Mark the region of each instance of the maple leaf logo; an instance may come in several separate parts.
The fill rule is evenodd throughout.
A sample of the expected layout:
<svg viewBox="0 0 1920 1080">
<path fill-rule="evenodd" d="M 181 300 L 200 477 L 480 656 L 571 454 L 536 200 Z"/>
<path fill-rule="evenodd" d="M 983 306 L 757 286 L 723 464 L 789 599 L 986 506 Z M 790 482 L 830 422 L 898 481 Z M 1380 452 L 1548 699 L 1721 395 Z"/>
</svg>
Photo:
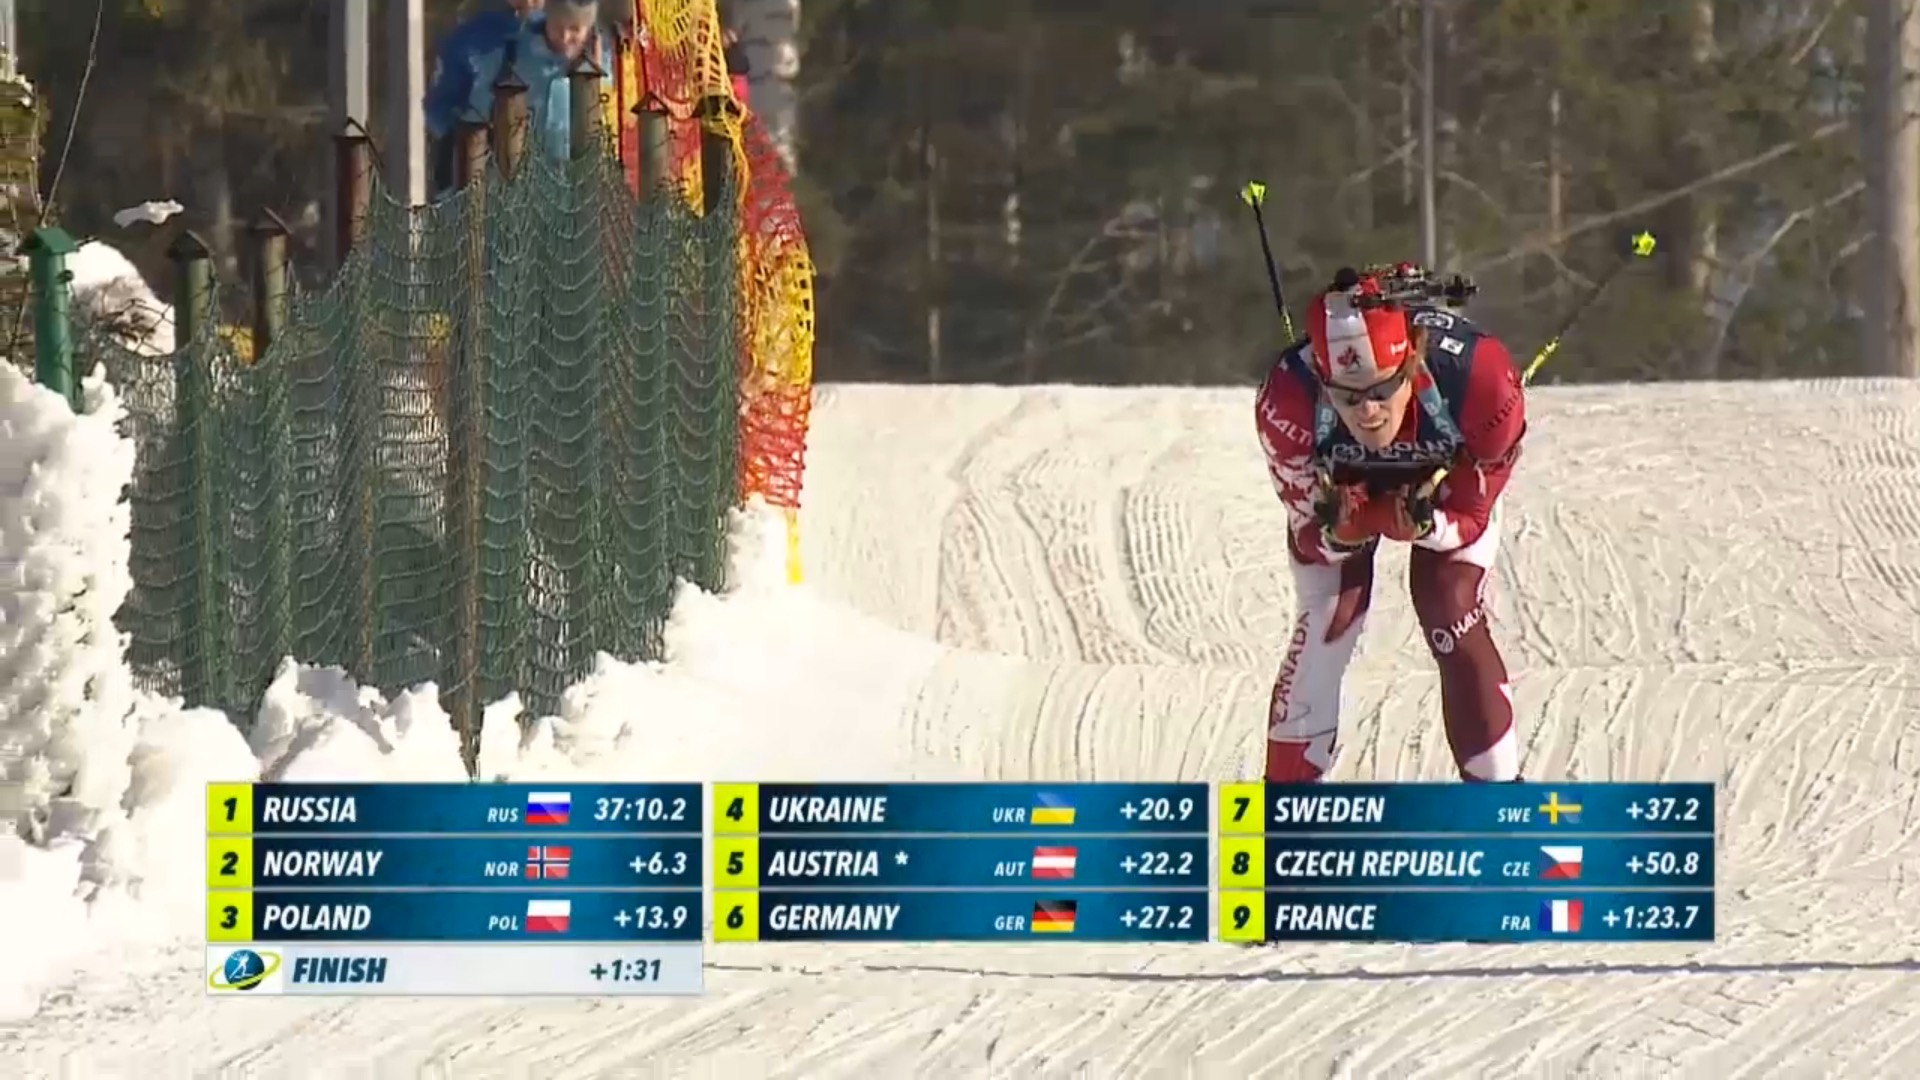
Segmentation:
<svg viewBox="0 0 1920 1080">
<path fill-rule="evenodd" d="M 1350 370 L 1359 366 L 1361 358 L 1356 348 L 1349 346 L 1336 357 L 1336 365 L 1343 370 Z"/>
</svg>

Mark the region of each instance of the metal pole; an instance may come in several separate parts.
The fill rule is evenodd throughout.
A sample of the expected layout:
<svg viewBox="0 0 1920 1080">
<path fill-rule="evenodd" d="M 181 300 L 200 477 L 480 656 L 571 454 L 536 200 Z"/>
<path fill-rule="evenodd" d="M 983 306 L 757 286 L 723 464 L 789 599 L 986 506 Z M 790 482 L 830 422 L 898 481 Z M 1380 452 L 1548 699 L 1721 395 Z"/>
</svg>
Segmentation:
<svg viewBox="0 0 1920 1080">
<path fill-rule="evenodd" d="M 1436 194 L 1436 148 L 1435 63 L 1437 28 L 1437 0 L 1422 0 L 1422 56 L 1420 77 L 1422 86 L 1421 146 L 1422 176 L 1421 204 L 1423 265 L 1434 268 L 1438 261 L 1438 242 Z"/>
<path fill-rule="evenodd" d="M 78 250 L 70 234 L 55 226 L 36 230 L 24 248 L 28 254 L 35 314 L 36 382 L 63 395 L 79 412 L 81 399 L 79 373 L 75 372 L 70 307 L 72 273 L 68 270 L 68 258 Z"/>
<path fill-rule="evenodd" d="M 329 132 L 337 137 L 356 125 L 371 130 L 369 59 L 370 0 L 329 0 Z M 328 191 L 327 210 L 329 221 L 338 223 L 345 212 L 336 191 Z M 346 251 L 332 251 L 331 256 L 335 266 L 344 260 Z"/>
<path fill-rule="evenodd" d="M 18 29 L 15 0 L 0 0 L 0 79 L 12 80 L 18 77 L 20 65 Z"/>
<path fill-rule="evenodd" d="M 423 0 L 385 0 L 387 23 L 383 30 L 390 45 L 388 85 L 396 90 L 388 94 L 387 127 L 383 144 L 386 149 L 387 181 L 394 196 L 416 207 L 427 202 L 427 161 L 423 96 L 426 91 L 426 47 L 424 33 Z"/>
</svg>

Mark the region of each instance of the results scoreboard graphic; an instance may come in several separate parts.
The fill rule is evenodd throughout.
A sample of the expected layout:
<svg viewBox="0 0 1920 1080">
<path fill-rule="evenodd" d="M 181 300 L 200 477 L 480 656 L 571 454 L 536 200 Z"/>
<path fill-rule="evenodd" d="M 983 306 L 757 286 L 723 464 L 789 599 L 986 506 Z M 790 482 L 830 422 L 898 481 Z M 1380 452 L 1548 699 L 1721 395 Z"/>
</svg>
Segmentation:
<svg viewBox="0 0 1920 1080">
<path fill-rule="evenodd" d="M 214 994 L 563 995 L 699 994 L 703 987 L 704 788 L 700 784 L 587 785 L 429 784 L 212 784 L 207 800 L 207 989 Z"/>
<path fill-rule="evenodd" d="M 775 941 L 966 942 L 1696 942 L 1715 937 L 1715 787 L 1711 784 L 1473 783 L 1298 785 L 1169 783 L 517 784 L 210 784 L 207 795 L 207 991 L 214 994 L 645 995 L 701 993 L 704 943 Z"/>
<path fill-rule="evenodd" d="M 1209 790 L 1206 784 L 720 784 L 712 792 L 715 941 L 996 941 L 1203 942 L 1209 940 Z"/>
<path fill-rule="evenodd" d="M 1228 784 L 1219 789 L 1219 909 L 1222 940 L 1245 942 L 1323 941 L 1514 942 L 1569 940 L 1636 942 L 1712 941 L 1715 933 L 1714 788 L 1712 784 L 1490 784 L 1434 783 L 1286 785 Z"/>
</svg>

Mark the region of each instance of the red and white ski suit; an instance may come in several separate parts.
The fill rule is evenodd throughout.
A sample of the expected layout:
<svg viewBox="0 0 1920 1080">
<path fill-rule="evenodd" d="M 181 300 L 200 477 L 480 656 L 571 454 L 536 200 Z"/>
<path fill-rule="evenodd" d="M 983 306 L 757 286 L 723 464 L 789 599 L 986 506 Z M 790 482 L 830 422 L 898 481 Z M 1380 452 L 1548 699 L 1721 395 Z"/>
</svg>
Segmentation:
<svg viewBox="0 0 1920 1080">
<path fill-rule="evenodd" d="M 1438 670 L 1446 734 L 1463 780 L 1512 781 L 1519 773 L 1511 693 L 1505 664 L 1487 626 L 1484 604 L 1486 579 L 1499 551 L 1501 498 L 1519 453 L 1526 422 L 1522 381 L 1506 346 L 1453 317 L 1437 314 L 1438 326 L 1460 325 L 1464 333 L 1430 330 L 1415 394 L 1393 446 L 1380 453 L 1360 450 L 1332 419 L 1334 432 L 1345 441 L 1330 466 L 1332 480 L 1382 490 L 1425 481 L 1443 466 L 1451 470 L 1435 494 L 1434 529 L 1412 545 L 1409 587 L 1415 613 Z M 1257 401 L 1257 424 L 1270 474 L 1286 510 L 1298 612 L 1272 694 L 1268 726 L 1267 781 L 1317 781 L 1334 765 L 1343 677 L 1363 630 L 1370 603 L 1376 543 L 1347 554 L 1325 544 L 1314 506 L 1329 441 L 1328 421 L 1303 343 L 1280 358 L 1261 387 Z"/>
</svg>

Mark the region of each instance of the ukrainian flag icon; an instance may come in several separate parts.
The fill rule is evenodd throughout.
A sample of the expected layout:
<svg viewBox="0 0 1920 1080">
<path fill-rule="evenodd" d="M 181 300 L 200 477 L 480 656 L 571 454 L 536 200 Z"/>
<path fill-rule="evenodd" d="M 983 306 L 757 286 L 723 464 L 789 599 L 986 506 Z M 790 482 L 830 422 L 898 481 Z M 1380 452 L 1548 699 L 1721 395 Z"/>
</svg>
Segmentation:
<svg viewBox="0 0 1920 1080">
<path fill-rule="evenodd" d="M 1036 798 L 1031 817 L 1033 824 L 1049 826 L 1071 826 L 1075 823 L 1076 811 L 1071 802 L 1060 796 L 1049 793 L 1041 793 Z"/>
</svg>

